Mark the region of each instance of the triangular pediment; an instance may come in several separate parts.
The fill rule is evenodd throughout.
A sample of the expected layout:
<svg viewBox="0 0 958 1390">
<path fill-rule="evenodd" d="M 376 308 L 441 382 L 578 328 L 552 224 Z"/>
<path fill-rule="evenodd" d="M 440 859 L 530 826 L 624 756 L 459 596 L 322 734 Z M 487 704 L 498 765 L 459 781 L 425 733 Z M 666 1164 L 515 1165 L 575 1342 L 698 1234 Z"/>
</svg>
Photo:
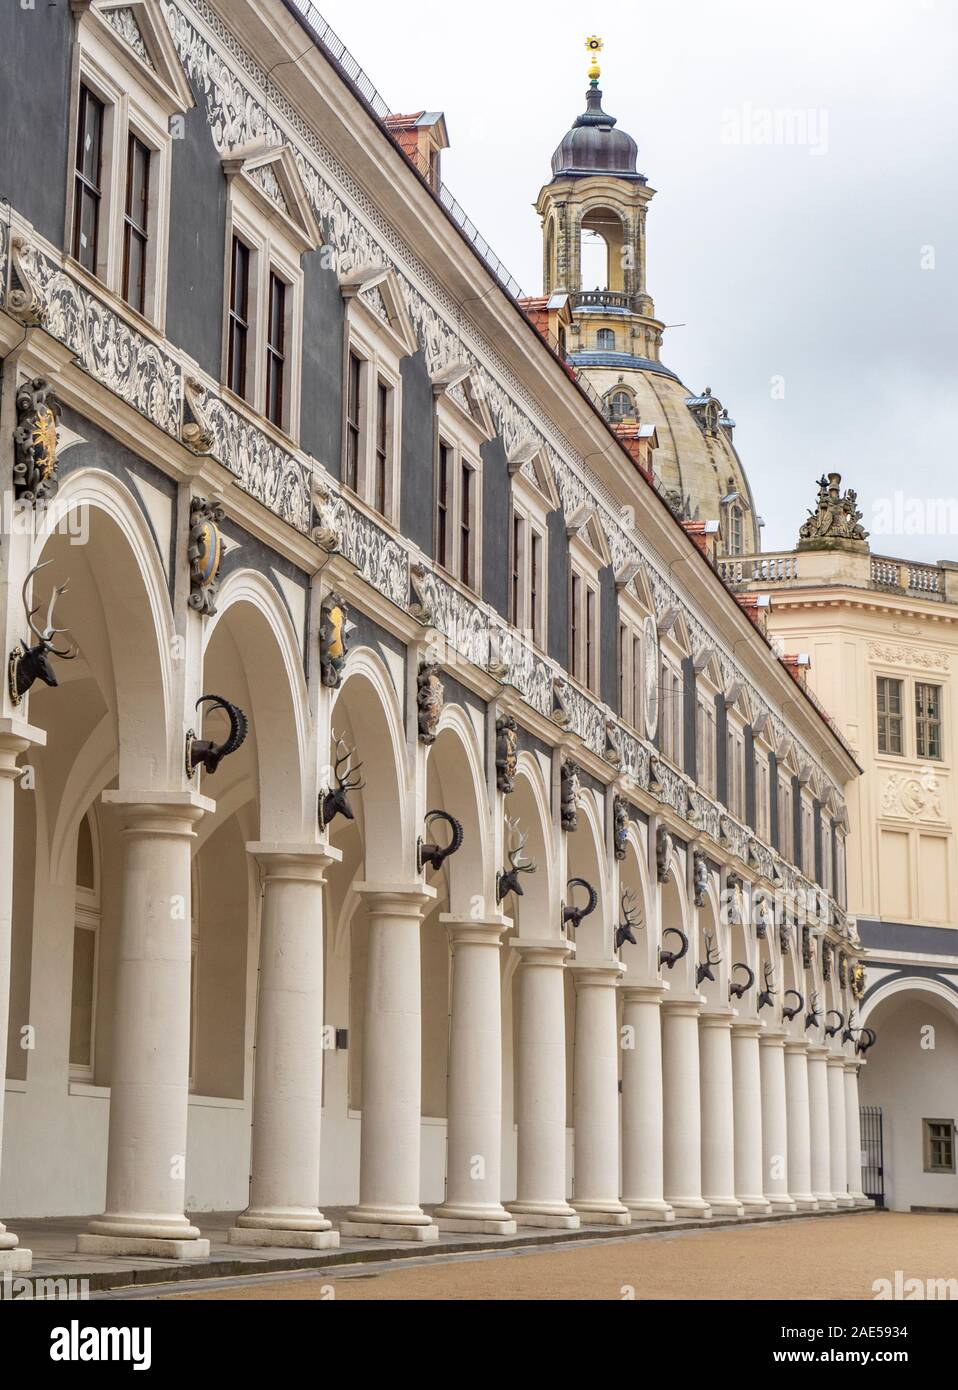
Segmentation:
<svg viewBox="0 0 958 1390">
<path fill-rule="evenodd" d="M 495 437 L 496 429 L 476 371 L 471 371 L 447 389 L 446 394 L 448 398 L 488 442 Z"/>
<path fill-rule="evenodd" d="M 73 7 L 82 20 L 87 14 L 97 23 L 99 35 L 128 60 L 131 56 L 137 64 L 141 80 L 170 112 L 184 112 L 195 105 L 195 100 L 158 0 L 78 0 L 74 0 Z"/>
<path fill-rule="evenodd" d="M 320 243 L 320 234 L 295 157 L 290 146 L 259 143 L 233 148 L 221 161 L 228 180 L 242 179 L 245 188 L 273 221 L 285 229 L 291 241 L 302 251 L 315 249 Z"/>
</svg>

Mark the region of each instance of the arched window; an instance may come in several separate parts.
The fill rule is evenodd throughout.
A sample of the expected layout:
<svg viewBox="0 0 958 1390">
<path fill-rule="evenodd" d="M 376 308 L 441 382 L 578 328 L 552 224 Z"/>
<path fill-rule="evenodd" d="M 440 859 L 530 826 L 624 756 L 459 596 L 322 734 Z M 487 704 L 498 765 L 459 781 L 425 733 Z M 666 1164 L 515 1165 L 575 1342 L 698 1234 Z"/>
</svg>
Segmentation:
<svg viewBox="0 0 958 1390">
<path fill-rule="evenodd" d="M 610 412 L 613 419 L 620 420 L 625 419 L 635 414 L 634 402 L 629 392 L 622 390 L 616 390 L 610 398 Z"/>
<path fill-rule="evenodd" d="M 615 351 L 616 347 L 616 340 L 614 330 L 606 328 L 597 330 L 597 347 L 599 351 Z"/>
</svg>

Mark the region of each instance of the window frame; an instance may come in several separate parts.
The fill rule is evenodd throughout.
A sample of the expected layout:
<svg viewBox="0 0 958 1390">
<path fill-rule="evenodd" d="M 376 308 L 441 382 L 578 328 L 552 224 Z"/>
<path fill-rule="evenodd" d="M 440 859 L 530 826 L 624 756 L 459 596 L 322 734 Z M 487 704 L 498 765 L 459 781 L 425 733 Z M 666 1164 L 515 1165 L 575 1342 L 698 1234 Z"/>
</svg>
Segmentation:
<svg viewBox="0 0 958 1390">
<path fill-rule="evenodd" d="M 482 595 L 482 487 L 483 471 L 481 449 L 485 437 L 444 391 L 436 397 L 436 420 L 432 499 L 433 509 L 433 557 L 446 573 L 474 595 Z M 439 515 L 439 485 L 443 449 L 447 450 L 447 476 L 445 544 L 440 554 Z M 464 532 L 466 482 L 471 496 L 468 536 L 469 551 L 467 565 L 463 563 L 462 545 Z"/>
<path fill-rule="evenodd" d="M 933 682 L 915 679 L 913 683 L 914 687 L 915 731 L 915 757 L 922 760 L 938 762 L 944 762 L 943 725 L 944 685 L 940 682 Z M 936 692 L 936 714 L 922 713 L 919 692 L 932 691 Z M 937 741 L 937 752 L 928 751 L 927 744 L 923 750 L 923 734 L 925 739 L 932 735 Z"/>
<path fill-rule="evenodd" d="M 875 717 L 875 745 L 878 756 L 902 758 L 907 757 L 906 738 L 906 720 L 905 711 L 907 704 L 906 679 L 901 676 L 876 673 L 873 695 L 873 706 Z M 891 709 L 889 702 L 887 709 L 882 710 L 882 694 L 883 686 L 898 686 L 898 708 L 897 713 Z M 883 729 L 883 720 L 888 721 L 886 736 L 886 744 L 892 728 L 892 722 L 897 720 L 899 748 L 882 747 Z"/>
<path fill-rule="evenodd" d="M 923 1171 L 930 1175 L 954 1175 L 956 1171 L 956 1136 L 954 1119 L 940 1118 L 922 1118 L 923 1145 Z M 933 1164 L 932 1157 L 934 1144 L 947 1143 L 950 1151 L 950 1164 Z M 932 1126 L 950 1127 L 948 1136 L 933 1136 Z"/>
<path fill-rule="evenodd" d="M 347 301 L 343 379 L 343 435 L 341 473 L 342 482 L 382 520 L 392 525 L 399 525 L 402 397 L 401 355 L 384 333 L 377 332 L 378 317 L 358 293 Z M 386 450 L 384 487 L 385 510 L 379 508 L 378 429 L 378 403 L 380 386 L 387 391 Z M 353 357 L 360 361 L 358 431 L 349 413 Z M 350 478 L 350 446 L 354 438 L 356 449 L 356 478 Z"/>
<path fill-rule="evenodd" d="M 84 817 L 89 823 L 93 868 L 93 887 L 75 884 L 74 925 L 72 947 L 75 961 L 76 935 L 79 930 L 89 932 L 94 938 L 93 950 L 90 1027 L 89 1040 L 89 1063 L 77 1063 L 72 1060 L 73 1048 L 72 1016 L 74 979 L 71 967 L 71 1023 L 68 1041 L 68 1080 L 93 1084 L 96 1067 L 96 1044 L 102 911 L 101 906 L 101 856 L 99 830 L 94 812 L 91 807 Z"/>
</svg>

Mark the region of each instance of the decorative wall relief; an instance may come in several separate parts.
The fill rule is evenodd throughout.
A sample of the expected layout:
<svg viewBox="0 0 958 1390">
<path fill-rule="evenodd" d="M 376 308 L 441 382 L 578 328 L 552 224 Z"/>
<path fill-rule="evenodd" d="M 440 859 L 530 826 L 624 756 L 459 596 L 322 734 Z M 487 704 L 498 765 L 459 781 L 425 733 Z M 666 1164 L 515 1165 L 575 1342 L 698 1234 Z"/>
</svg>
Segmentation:
<svg viewBox="0 0 958 1390">
<path fill-rule="evenodd" d="M 560 821 L 562 830 L 568 833 L 574 832 L 578 825 L 578 809 L 581 790 L 578 766 L 567 758 L 562 758 L 560 772 Z"/>
<path fill-rule="evenodd" d="M 830 982 L 832 977 L 832 969 L 833 947 L 829 941 L 823 939 L 821 947 L 822 977 L 824 982 Z"/>
<path fill-rule="evenodd" d="M 439 675 L 440 665 L 436 660 L 426 659 L 420 663 L 417 679 L 418 734 L 420 742 L 428 746 L 435 742 L 438 730 L 438 726 L 444 705 L 444 689 Z"/>
<path fill-rule="evenodd" d="M 665 826 L 661 825 L 657 828 L 656 837 L 656 864 L 658 883 L 668 882 L 674 845 L 673 838 Z"/>
<path fill-rule="evenodd" d="M 212 616 L 216 613 L 215 600 L 218 573 L 224 551 L 223 539 L 219 528 L 225 516 L 220 503 L 195 496 L 191 500 L 190 515 L 190 527 L 187 552 L 190 572 L 190 585 L 189 606 L 204 616 Z"/>
<path fill-rule="evenodd" d="M 321 672 L 322 683 L 329 688 L 339 688 L 347 656 L 349 640 L 354 629 L 348 615 L 349 611 L 346 603 L 339 591 L 330 591 L 323 600 L 319 635 Z"/>
<path fill-rule="evenodd" d="M 922 649 L 909 644 L 869 641 L 867 649 L 869 659 L 883 664 L 912 666 L 925 670 L 948 671 L 950 667 L 950 657 L 947 653 Z"/>
<path fill-rule="evenodd" d="M 58 488 L 57 463 L 60 408 L 49 382 L 37 377 L 19 384 L 16 395 L 17 424 L 14 431 L 13 485 L 16 501 L 26 503 L 44 501 L 54 496 Z"/>
<path fill-rule="evenodd" d="M 516 719 L 510 713 L 499 716 L 496 722 L 496 773 L 498 790 L 507 795 L 513 792 L 517 767 L 518 747 L 518 727 Z"/>
<path fill-rule="evenodd" d="M 706 855 L 700 851 L 695 851 L 693 855 L 693 897 L 694 905 L 698 908 L 704 907 L 707 899 L 707 891 L 709 880 L 709 867 Z"/>
<path fill-rule="evenodd" d="M 881 794 L 881 813 L 885 816 L 924 820 L 944 820 L 941 786 L 934 768 L 927 766 L 919 772 L 893 772 L 886 775 Z"/>
<path fill-rule="evenodd" d="M 629 804 L 623 796 L 615 795 L 613 802 L 613 843 L 615 859 L 620 862 L 625 860 L 627 852 L 629 827 Z"/>
</svg>

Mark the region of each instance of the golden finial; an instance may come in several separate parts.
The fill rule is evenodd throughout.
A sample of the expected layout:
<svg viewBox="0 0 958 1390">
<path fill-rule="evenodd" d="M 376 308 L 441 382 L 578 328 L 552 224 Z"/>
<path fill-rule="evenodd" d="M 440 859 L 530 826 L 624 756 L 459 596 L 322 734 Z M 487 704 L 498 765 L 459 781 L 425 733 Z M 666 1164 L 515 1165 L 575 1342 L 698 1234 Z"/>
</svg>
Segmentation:
<svg viewBox="0 0 958 1390">
<path fill-rule="evenodd" d="M 590 83 L 593 87 L 597 86 L 601 71 L 598 59 L 598 55 L 603 47 L 603 41 L 598 36 L 591 36 L 587 38 L 585 46 L 591 57 L 588 72 Z"/>
</svg>

